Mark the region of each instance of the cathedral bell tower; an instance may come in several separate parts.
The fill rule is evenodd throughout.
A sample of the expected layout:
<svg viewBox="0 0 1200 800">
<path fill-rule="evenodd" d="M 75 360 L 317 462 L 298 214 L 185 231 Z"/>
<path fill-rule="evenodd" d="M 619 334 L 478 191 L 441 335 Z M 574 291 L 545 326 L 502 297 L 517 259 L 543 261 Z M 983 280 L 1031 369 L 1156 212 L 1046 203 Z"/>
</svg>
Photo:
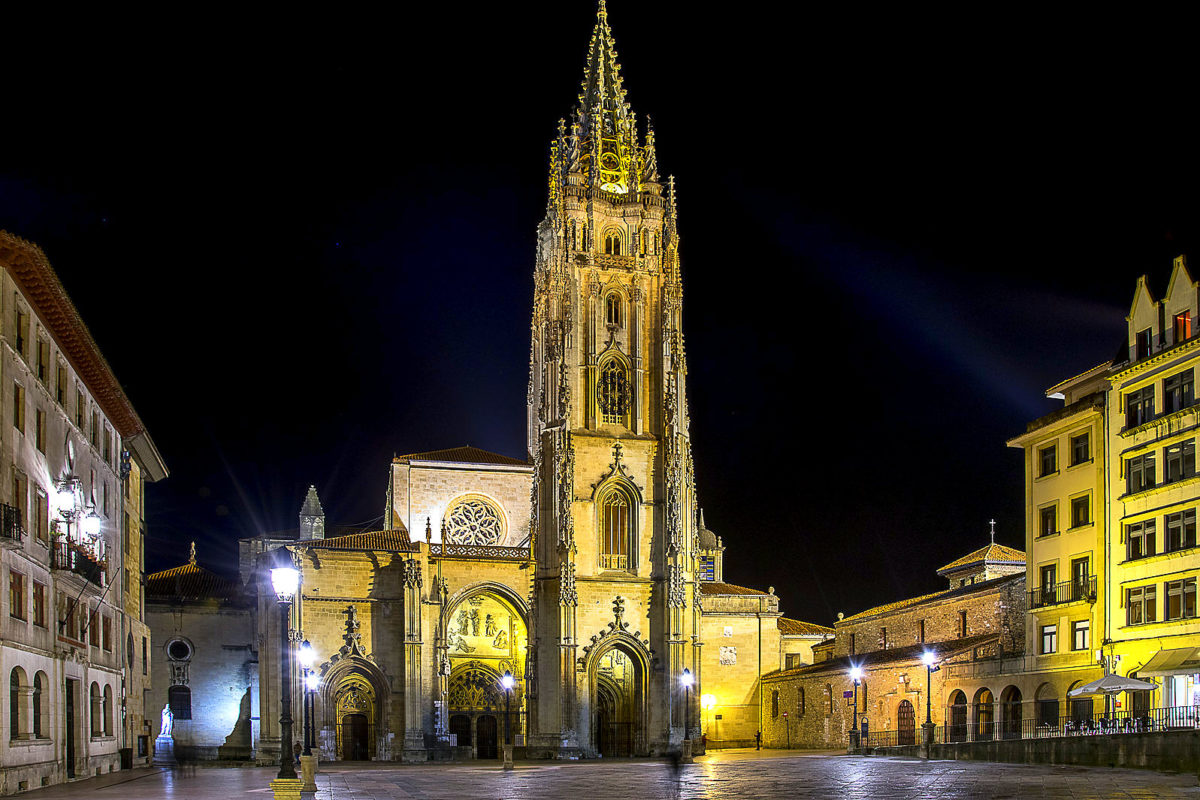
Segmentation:
<svg viewBox="0 0 1200 800">
<path fill-rule="evenodd" d="M 679 747 L 687 718 L 698 736 L 698 708 L 685 715 L 682 679 L 686 668 L 695 682 L 690 695 L 693 705 L 699 699 L 699 605 L 696 593 L 696 535 L 694 487 L 686 401 L 686 370 L 681 322 L 682 299 L 674 181 L 660 182 L 653 131 L 647 119 L 644 141 L 626 96 L 604 0 L 600 2 L 578 103 L 551 143 L 547 214 L 538 229 L 528 400 L 528 442 L 535 468 L 532 527 L 537 564 L 533 592 L 534 647 L 530 647 L 530 755 L 644 755 Z"/>
</svg>

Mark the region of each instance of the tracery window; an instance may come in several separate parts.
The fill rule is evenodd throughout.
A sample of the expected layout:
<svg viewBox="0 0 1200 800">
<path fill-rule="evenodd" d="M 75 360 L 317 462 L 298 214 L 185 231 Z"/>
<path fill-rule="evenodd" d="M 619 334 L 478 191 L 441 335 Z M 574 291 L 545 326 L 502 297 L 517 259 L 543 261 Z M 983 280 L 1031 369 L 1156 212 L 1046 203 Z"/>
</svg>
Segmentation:
<svg viewBox="0 0 1200 800">
<path fill-rule="evenodd" d="M 617 292 L 610 292 L 605 299 L 605 304 L 606 320 L 607 324 L 618 326 L 622 325 L 622 298 Z"/>
<path fill-rule="evenodd" d="M 465 668 L 450 677 L 448 696 L 449 707 L 456 709 L 501 709 L 504 705 L 504 697 L 500 687 L 500 675 L 482 667 L 478 662 L 473 662 Z"/>
<path fill-rule="evenodd" d="M 601 368 L 597 396 L 603 423 L 624 424 L 629 406 L 629 387 L 627 370 L 623 362 L 616 358 L 610 358 Z"/>
<path fill-rule="evenodd" d="M 621 255 L 622 243 L 621 236 L 619 232 L 615 230 L 610 230 L 605 233 L 605 254 L 612 255 Z"/>
<path fill-rule="evenodd" d="M 601 539 L 600 568 L 605 569 L 630 569 L 630 562 L 632 533 L 631 503 L 627 493 L 619 489 L 613 489 L 606 494 L 601 503 Z"/>
<path fill-rule="evenodd" d="M 504 534 L 504 521 L 499 509 L 483 498 L 472 496 L 460 500 L 451 507 L 446 517 L 445 530 L 445 542 L 449 544 L 479 545 L 488 546 L 499 544 Z"/>
</svg>

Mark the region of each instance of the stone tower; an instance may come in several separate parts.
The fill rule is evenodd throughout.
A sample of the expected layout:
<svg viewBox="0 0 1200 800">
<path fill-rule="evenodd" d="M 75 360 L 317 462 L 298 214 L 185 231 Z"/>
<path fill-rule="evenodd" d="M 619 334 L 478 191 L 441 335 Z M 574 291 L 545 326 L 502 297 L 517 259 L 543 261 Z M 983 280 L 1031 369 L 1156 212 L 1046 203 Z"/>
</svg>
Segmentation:
<svg viewBox="0 0 1200 800">
<path fill-rule="evenodd" d="M 325 539 L 325 516 L 314 485 L 310 485 L 299 515 L 300 531 L 300 540 Z"/>
<path fill-rule="evenodd" d="M 660 182 L 653 131 L 647 120 L 644 141 L 626 96 L 605 5 L 601 0 L 578 103 L 551 143 L 547 214 L 538 230 L 528 407 L 528 442 L 535 469 L 532 527 L 537 562 L 532 603 L 535 642 L 528 671 L 530 755 L 659 754 L 685 738 L 685 719 L 698 731 L 700 619 L 695 582 L 696 533 L 693 470 L 689 440 L 674 181 Z M 685 716 L 682 678 L 686 667 L 692 676 L 691 711 Z"/>
</svg>

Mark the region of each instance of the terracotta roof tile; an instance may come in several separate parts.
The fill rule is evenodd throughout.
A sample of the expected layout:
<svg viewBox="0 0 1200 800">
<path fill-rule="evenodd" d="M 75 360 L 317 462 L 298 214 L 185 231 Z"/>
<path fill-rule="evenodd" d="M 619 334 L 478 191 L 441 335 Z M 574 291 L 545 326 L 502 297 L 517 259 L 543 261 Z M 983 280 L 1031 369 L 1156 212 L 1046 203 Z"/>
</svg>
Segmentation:
<svg viewBox="0 0 1200 800">
<path fill-rule="evenodd" d="M 399 529 L 394 530 L 363 532 L 323 539 L 304 540 L 297 544 L 316 548 L 333 549 L 411 552 L 415 550 L 406 531 Z"/>
<path fill-rule="evenodd" d="M 151 574 L 146 578 L 146 594 L 148 598 L 213 599 L 230 599 L 238 593 L 238 587 L 236 581 L 221 576 L 194 563 L 188 564 Z"/>
<path fill-rule="evenodd" d="M 885 666 L 899 662 L 914 661 L 919 663 L 925 650 L 932 651 L 939 662 L 998 640 L 1001 634 L 992 632 L 964 638 L 934 643 L 921 643 L 848 656 L 842 656 L 813 664 L 770 672 L 762 677 L 769 679 L 815 674 L 848 672 L 852 664 L 868 671 L 873 668 Z"/>
<path fill-rule="evenodd" d="M 727 583 L 710 581 L 700 581 L 701 595 L 755 595 L 768 596 L 768 593 L 749 588 Z"/>
<path fill-rule="evenodd" d="M 981 565 L 987 562 L 1003 564 L 1026 564 L 1026 554 L 1022 551 L 1006 546 L 991 543 L 940 568 L 937 573 L 941 575 L 948 572 L 960 570 L 975 565 Z"/>
<path fill-rule="evenodd" d="M 777 621 L 777 625 L 781 634 L 786 635 L 829 635 L 834 634 L 834 629 L 811 623 L 780 617 Z"/>
<path fill-rule="evenodd" d="M 468 446 L 409 454 L 397 457 L 394 461 L 438 461 L 462 463 L 531 466 L 527 460 L 514 458 L 467 445 Z"/>
</svg>

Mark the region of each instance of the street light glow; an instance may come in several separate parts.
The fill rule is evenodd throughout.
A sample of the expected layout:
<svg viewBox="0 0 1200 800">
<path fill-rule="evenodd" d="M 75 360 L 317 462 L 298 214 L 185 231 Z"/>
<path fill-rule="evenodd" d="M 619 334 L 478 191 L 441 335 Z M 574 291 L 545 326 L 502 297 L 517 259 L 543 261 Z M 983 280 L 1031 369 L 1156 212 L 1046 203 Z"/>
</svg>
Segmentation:
<svg viewBox="0 0 1200 800">
<path fill-rule="evenodd" d="M 500 681 L 502 686 L 506 691 L 512 689 L 515 683 L 515 680 L 510 671 L 506 671 Z"/>
<path fill-rule="evenodd" d="M 860 666 L 855 665 L 851 667 L 850 672 L 850 676 L 853 681 L 857 681 L 861 680 L 863 672 Z"/>
<path fill-rule="evenodd" d="M 922 661 L 926 667 L 931 667 L 936 659 L 935 654 L 931 651 L 927 650 L 923 652 Z"/>
<path fill-rule="evenodd" d="M 278 567 L 271 570 L 271 578 L 273 587 L 276 594 L 280 599 L 289 599 L 294 597 L 298 588 L 299 578 L 299 572 L 293 567 Z"/>
<path fill-rule="evenodd" d="M 311 672 L 305 677 L 306 687 L 309 691 L 313 692 L 318 691 L 320 679 L 319 675 L 315 672 Z"/>
<path fill-rule="evenodd" d="M 685 668 L 680 678 L 681 684 L 686 687 L 692 686 L 694 681 L 694 677 L 688 668 Z"/>
<path fill-rule="evenodd" d="M 715 696 L 711 694 L 703 694 L 701 700 L 701 704 L 703 708 L 711 710 L 715 705 Z"/>
<path fill-rule="evenodd" d="M 311 669 L 315 661 L 316 654 L 309 640 L 305 639 L 300 646 L 298 655 L 301 666 L 306 670 Z"/>
</svg>

